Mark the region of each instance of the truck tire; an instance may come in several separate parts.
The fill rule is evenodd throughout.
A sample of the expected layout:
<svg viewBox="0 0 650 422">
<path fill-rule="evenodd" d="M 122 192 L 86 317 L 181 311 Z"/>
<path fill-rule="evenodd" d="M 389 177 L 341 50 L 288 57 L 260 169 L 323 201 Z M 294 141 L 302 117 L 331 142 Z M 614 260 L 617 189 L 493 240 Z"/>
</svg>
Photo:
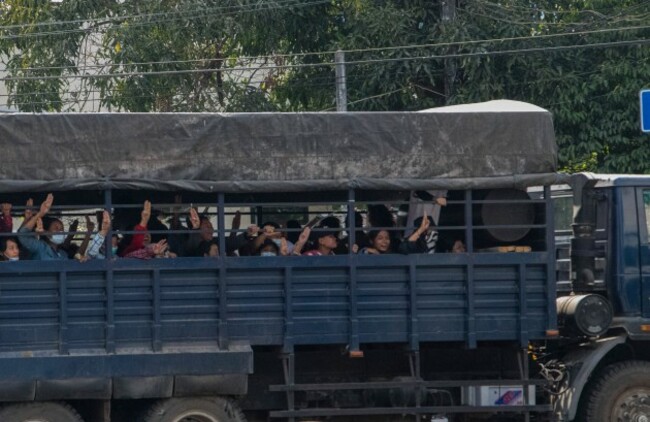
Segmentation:
<svg viewBox="0 0 650 422">
<path fill-rule="evenodd" d="M 606 367 L 597 377 L 585 400 L 582 415 L 582 420 L 592 422 L 641 422 L 650 420 L 650 362 L 638 361 L 628 361 L 614 364 Z"/>
<path fill-rule="evenodd" d="M 157 402 L 149 411 L 144 422 L 246 422 L 246 418 L 240 409 L 233 401 L 219 397 L 203 397 L 201 398 L 174 398 Z"/>
<path fill-rule="evenodd" d="M 29 403 L 10 405 L 0 409 L 0 421 L 5 422 L 84 422 L 79 415 L 72 407 L 64 403 L 46 402 L 34 402 Z"/>
</svg>

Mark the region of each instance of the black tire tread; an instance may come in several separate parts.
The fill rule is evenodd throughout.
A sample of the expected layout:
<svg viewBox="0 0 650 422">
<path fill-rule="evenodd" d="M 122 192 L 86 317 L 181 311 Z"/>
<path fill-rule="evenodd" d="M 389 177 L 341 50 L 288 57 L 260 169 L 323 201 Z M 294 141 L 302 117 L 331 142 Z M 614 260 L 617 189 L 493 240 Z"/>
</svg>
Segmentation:
<svg viewBox="0 0 650 422">
<path fill-rule="evenodd" d="M 601 422 L 599 421 L 609 422 L 604 419 L 604 415 L 599 413 L 598 406 L 602 404 L 603 397 L 608 395 L 608 390 L 611 390 L 611 384 L 618 382 L 623 378 L 627 378 L 630 374 L 646 373 L 650 382 L 650 362 L 635 360 L 637 361 L 627 361 L 615 363 L 607 366 L 596 375 L 597 381 L 589 388 L 584 391 L 588 396 L 584 402 L 584 408 L 580 420 L 587 422 Z"/>
<path fill-rule="evenodd" d="M 28 409 L 40 406 L 45 407 L 53 405 L 60 407 L 67 411 L 73 419 L 66 421 L 54 420 L 51 422 L 83 422 L 83 420 L 77 411 L 70 405 L 64 402 L 55 402 L 35 402 L 12 404 L 0 408 L 0 421 L 7 422 L 14 422 L 15 419 L 8 419 L 13 416 L 10 413 L 19 412 L 24 409 Z"/>
<path fill-rule="evenodd" d="M 147 413 L 145 418 L 145 422 L 158 422 L 160 419 L 158 415 L 165 412 L 172 402 L 186 401 L 191 404 L 192 401 L 208 401 L 227 410 L 230 420 L 219 422 L 247 422 L 246 418 L 240 407 L 232 400 L 224 397 L 198 397 L 194 398 L 178 398 L 162 400 L 153 405 Z"/>
</svg>

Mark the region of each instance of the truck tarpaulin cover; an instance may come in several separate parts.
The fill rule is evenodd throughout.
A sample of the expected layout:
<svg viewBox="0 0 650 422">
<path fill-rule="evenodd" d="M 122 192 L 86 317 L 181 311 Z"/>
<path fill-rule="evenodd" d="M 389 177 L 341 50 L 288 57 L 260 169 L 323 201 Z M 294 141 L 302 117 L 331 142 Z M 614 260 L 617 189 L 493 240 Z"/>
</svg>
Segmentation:
<svg viewBox="0 0 650 422">
<path fill-rule="evenodd" d="M 485 103 L 446 107 L 415 112 L 284 113 L 249 113 L 227 114 L 197 113 L 73 113 L 39 114 L 12 113 L 0 114 L 0 192 L 110 188 L 239 192 L 252 191 L 292 191 L 322 189 L 455 189 L 479 187 L 516 187 L 552 183 L 559 177 L 556 173 L 556 148 L 551 113 L 530 104 L 511 101 L 493 101 Z"/>
</svg>

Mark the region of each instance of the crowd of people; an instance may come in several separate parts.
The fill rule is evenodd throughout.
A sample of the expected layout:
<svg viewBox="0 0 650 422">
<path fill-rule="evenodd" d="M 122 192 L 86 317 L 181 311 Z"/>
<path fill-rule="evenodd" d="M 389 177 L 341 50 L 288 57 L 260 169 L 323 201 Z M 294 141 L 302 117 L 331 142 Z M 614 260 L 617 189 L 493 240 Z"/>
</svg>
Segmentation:
<svg viewBox="0 0 650 422">
<path fill-rule="evenodd" d="M 139 221 L 123 236 L 112 230 L 114 216 L 107 211 L 98 212 L 96 217 L 99 230 L 95 232 L 95 225 L 90 216 L 86 216 L 86 230 L 82 234 L 81 242 L 74 242 L 79 224 L 76 219 L 66 231 L 62 219 L 50 215 L 55 196 L 49 194 L 35 213 L 31 198 L 26 205 L 22 224 L 15 232 L 13 225 L 12 204 L 0 203 L 0 261 L 37 260 L 61 260 L 74 259 L 82 261 L 112 257 L 142 259 L 188 257 L 216 257 L 220 255 L 218 238 L 208 215 L 201 215 L 196 208 L 190 207 L 185 225 L 179 213 L 175 212 L 168 227 L 152 216 L 152 203 L 146 200 L 139 215 Z M 412 232 L 405 237 L 400 237 L 392 214 L 387 207 L 375 205 L 368 210 L 367 219 L 369 226 L 363 228 L 363 215 L 359 212 L 355 213 L 354 243 L 351 236 L 341 237 L 346 230 L 335 215 L 314 219 L 303 227 L 297 220 L 288 220 L 283 227 L 275 221 L 268 221 L 259 226 L 255 224 L 240 232 L 241 216 L 239 212 L 235 214 L 230 232 L 224 243 L 227 256 L 286 256 L 290 255 L 323 256 L 353 253 L 378 255 L 393 253 L 409 254 L 442 251 L 459 253 L 466 252 L 463 240 L 456 240 L 448 247 L 441 248 L 433 218 L 425 213 L 415 220 Z"/>
</svg>

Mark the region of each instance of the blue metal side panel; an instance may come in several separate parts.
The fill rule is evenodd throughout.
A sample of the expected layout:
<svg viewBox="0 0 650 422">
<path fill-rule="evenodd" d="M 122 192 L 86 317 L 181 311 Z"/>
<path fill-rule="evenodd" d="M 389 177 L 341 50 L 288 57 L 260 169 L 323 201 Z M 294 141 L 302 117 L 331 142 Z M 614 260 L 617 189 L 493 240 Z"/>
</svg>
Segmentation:
<svg viewBox="0 0 650 422">
<path fill-rule="evenodd" d="M 153 341 L 152 334 L 153 312 L 153 275 L 151 270 L 121 270 L 114 272 L 114 302 L 115 324 L 115 340 L 118 347 L 146 347 Z"/>
<path fill-rule="evenodd" d="M 67 286 L 66 290 L 67 298 L 67 340 L 69 348 L 103 348 L 105 343 L 105 323 L 107 310 L 106 305 L 106 281 L 104 272 L 96 272 L 85 271 L 67 273 Z"/>
<path fill-rule="evenodd" d="M 408 323 L 409 305 L 409 273 L 407 267 L 388 267 L 382 266 L 382 257 L 373 257 L 377 266 L 371 267 L 357 267 L 357 297 L 360 343 L 374 343 L 383 341 L 394 342 L 408 342 L 409 327 Z"/>
<path fill-rule="evenodd" d="M 419 265 L 416 270 L 418 307 L 420 334 L 420 341 L 463 341 L 467 332 L 466 321 L 467 304 L 466 299 L 466 289 L 467 271 L 464 265 L 451 266 L 447 265 Z"/>
<path fill-rule="evenodd" d="M 292 291 L 293 303 L 294 339 L 295 344 L 329 344 L 333 343 L 346 344 L 349 336 L 349 327 L 348 323 L 350 306 L 348 301 L 349 289 L 349 276 L 347 267 L 342 266 L 330 267 L 326 269 L 315 267 L 309 268 L 299 267 L 293 269 Z"/>
<path fill-rule="evenodd" d="M 166 344 L 188 342 L 215 342 L 218 336 L 218 310 L 219 298 L 217 269 L 198 269 L 194 271 L 178 270 L 161 271 L 160 275 L 161 305 L 161 340 Z"/>
<path fill-rule="evenodd" d="M 548 295 L 547 253 L 493 254 L 473 254 L 463 254 L 264 258 L 255 257 L 226 259 L 222 270 L 218 260 L 203 259 L 74 263 L 43 263 L 37 268 L 26 263 L 2 267 L 0 274 L 0 352 L 14 352 L 47 350 L 65 353 L 89 349 L 103 349 L 105 353 L 135 348 L 160 352 L 166 347 L 191 344 L 214 345 L 220 337 L 219 327 L 227 328 L 231 340 L 243 340 L 253 345 L 346 344 L 357 334 L 360 343 L 409 343 L 414 347 L 419 342 L 486 340 L 525 341 L 529 338 L 544 338 L 547 327 Z M 350 282 L 350 263 L 356 268 L 356 284 Z M 473 279 L 473 296 L 467 295 L 470 275 Z M 476 319 L 470 323 L 469 304 Z M 219 278 L 223 271 L 226 275 L 225 283 Z M 228 312 L 223 312 L 224 294 Z"/>
<path fill-rule="evenodd" d="M 231 340 L 249 340 L 254 344 L 265 345 L 276 344 L 282 344 L 284 323 L 284 270 L 280 268 L 255 268 L 247 269 L 240 268 L 227 270 L 228 327 Z"/>
<path fill-rule="evenodd" d="M 0 277 L 0 351 L 7 352 L 23 350 L 56 350 L 58 346 L 59 319 L 58 276 L 57 272 L 25 273 L 17 273 L 1 272 Z"/>
<path fill-rule="evenodd" d="M 518 273 L 516 265 L 476 265 L 474 269 L 476 322 L 477 340 L 505 340 L 517 338 L 519 313 L 518 284 Z"/>
</svg>

